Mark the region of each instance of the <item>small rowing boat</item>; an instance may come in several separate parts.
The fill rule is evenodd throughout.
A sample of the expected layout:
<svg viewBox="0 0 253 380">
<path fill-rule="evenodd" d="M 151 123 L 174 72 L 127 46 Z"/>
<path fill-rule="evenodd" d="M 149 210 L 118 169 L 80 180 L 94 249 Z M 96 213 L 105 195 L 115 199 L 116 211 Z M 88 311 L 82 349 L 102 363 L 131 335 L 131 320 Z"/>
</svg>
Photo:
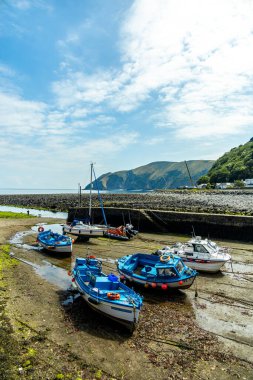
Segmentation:
<svg viewBox="0 0 253 380">
<path fill-rule="evenodd" d="M 72 284 L 75 289 L 79 291 L 81 295 L 90 307 L 108 317 L 126 326 L 130 331 L 134 330 L 138 320 L 143 301 L 141 296 L 128 287 L 123 283 L 119 281 L 118 277 L 111 273 L 112 274 L 107 275 L 102 272 L 102 265 L 100 261 L 93 257 L 89 257 L 85 258 L 77 258 L 72 273 Z"/>
<path fill-rule="evenodd" d="M 71 254 L 72 250 L 72 240 L 70 237 L 62 235 L 58 233 L 54 233 L 53 231 L 49 230 L 44 231 L 43 227 L 39 227 L 39 232 L 37 236 L 37 241 L 39 245 L 48 251 L 53 252 L 62 253 L 66 253 Z"/>
</svg>

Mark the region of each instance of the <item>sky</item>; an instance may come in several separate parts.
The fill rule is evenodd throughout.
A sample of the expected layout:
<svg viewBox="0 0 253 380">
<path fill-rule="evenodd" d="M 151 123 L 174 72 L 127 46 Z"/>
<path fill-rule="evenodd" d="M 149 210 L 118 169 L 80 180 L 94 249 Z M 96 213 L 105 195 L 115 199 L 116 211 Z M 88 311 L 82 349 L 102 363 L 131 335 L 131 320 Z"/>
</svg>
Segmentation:
<svg viewBox="0 0 253 380">
<path fill-rule="evenodd" d="M 89 182 L 90 165 L 93 161 L 97 178 L 104 173 L 132 169 L 156 161 L 215 160 L 234 147 L 249 141 L 253 134 L 253 0 L 31 0 L 0 0 L 0 188 L 77 188 L 79 183 L 85 187 Z"/>
</svg>

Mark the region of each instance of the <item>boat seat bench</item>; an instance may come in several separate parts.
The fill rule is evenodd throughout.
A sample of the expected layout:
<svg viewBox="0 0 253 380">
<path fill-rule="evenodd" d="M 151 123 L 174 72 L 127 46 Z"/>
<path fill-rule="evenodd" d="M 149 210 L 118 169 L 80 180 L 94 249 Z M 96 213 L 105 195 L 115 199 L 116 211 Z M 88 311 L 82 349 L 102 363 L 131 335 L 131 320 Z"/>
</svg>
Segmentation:
<svg viewBox="0 0 253 380">
<path fill-rule="evenodd" d="M 110 281 L 107 277 L 97 277 L 96 280 L 95 287 L 96 287 L 101 290 L 109 290 L 107 291 L 113 290 L 117 290 L 118 288 L 118 282 L 114 282 Z"/>
</svg>

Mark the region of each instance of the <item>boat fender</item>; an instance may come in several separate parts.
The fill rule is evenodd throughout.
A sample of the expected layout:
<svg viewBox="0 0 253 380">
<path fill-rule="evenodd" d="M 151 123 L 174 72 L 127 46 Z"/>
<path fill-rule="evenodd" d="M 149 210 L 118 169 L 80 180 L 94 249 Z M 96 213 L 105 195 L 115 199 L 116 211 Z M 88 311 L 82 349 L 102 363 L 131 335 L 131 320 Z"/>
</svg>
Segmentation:
<svg viewBox="0 0 253 380">
<path fill-rule="evenodd" d="M 162 255 L 161 257 L 160 255 L 160 261 L 163 262 L 168 262 L 170 260 L 170 256 L 166 255 Z"/>
<path fill-rule="evenodd" d="M 117 293 L 109 292 L 111 293 L 107 293 L 107 295 L 108 299 L 113 300 L 119 300 L 120 299 L 120 295 L 121 294 Z"/>
<path fill-rule="evenodd" d="M 44 230 L 44 229 L 41 225 L 38 229 L 38 232 L 43 232 Z"/>
</svg>

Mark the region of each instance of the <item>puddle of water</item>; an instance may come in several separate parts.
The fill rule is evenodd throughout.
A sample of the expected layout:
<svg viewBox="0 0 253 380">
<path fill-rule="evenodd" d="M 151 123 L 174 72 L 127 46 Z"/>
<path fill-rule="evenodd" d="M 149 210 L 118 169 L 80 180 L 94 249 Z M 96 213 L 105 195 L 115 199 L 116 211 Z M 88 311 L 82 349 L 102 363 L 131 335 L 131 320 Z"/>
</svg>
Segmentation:
<svg viewBox="0 0 253 380">
<path fill-rule="evenodd" d="M 253 264 L 237 262 L 233 262 L 232 265 L 234 273 L 238 273 L 249 274 L 253 275 Z"/>
<path fill-rule="evenodd" d="M 60 267 L 58 267 L 52 264 L 45 260 L 42 261 L 42 265 L 17 257 L 13 252 L 12 252 L 11 251 L 10 256 L 26 264 L 31 266 L 39 276 L 51 283 L 59 287 L 60 288 L 65 290 L 70 287 L 71 283 L 71 279 L 66 270 Z"/>
<path fill-rule="evenodd" d="M 252 315 L 252 311 L 246 308 L 240 308 L 234 305 L 227 305 L 220 303 L 215 303 L 208 300 L 198 298 L 193 304 L 197 321 L 200 326 L 204 329 L 219 335 L 233 339 L 237 339 L 246 343 L 252 344 L 253 334 Z"/>
<path fill-rule="evenodd" d="M 34 232 L 32 231 L 22 231 L 24 232 L 19 232 L 17 233 L 9 240 L 10 244 L 14 245 L 18 248 L 22 248 L 28 250 L 39 250 L 42 248 L 35 246 L 33 246 L 23 243 L 23 240 L 26 236 L 33 235 Z"/>
<path fill-rule="evenodd" d="M 56 285 L 57 286 L 62 289 L 67 289 L 71 284 L 71 277 L 70 277 L 65 269 L 58 267 L 46 261 L 43 261 L 43 265 L 36 265 L 36 266 L 35 270 L 37 274 L 52 284 Z"/>
<path fill-rule="evenodd" d="M 67 215 L 69 215 L 65 212 L 54 212 L 45 210 L 41 210 L 29 208 L 23 208 L 8 206 L 4 206 L 0 205 L 0 211 L 12 212 L 19 213 L 27 213 L 28 210 L 29 212 L 29 214 L 33 216 L 45 217 L 63 219 L 67 219 Z"/>
</svg>

